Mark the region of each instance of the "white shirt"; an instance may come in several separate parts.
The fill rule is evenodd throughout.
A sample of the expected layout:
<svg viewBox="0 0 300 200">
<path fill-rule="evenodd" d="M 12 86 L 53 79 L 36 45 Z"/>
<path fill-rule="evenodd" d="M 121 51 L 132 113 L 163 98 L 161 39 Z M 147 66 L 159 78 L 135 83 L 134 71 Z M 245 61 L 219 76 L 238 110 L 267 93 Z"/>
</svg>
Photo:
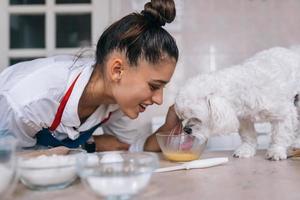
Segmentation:
<svg viewBox="0 0 300 200">
<path fill-rule="evenodd" d="M 44 128 L 50 127 L 57 111 L 61 99 L 65 94 L 67 90 L 79 73 L 81 73 L 76 83 L 64 110 L 61 122 L 54 133 L 58 138 L 63 139 L 68 137 L 74 140 L 79 137 L 79 132 L 87 130 L 98 124 L 112 112 L 113 113 L 109 121 L 102 125 L 102 129 L 98 129 L 97 132 L 111 134 L 116 136 L 122 141 L 131 144 L 130 150 L 135 151 L 141 151 L 147 136 L 139 135 L 135 125 L 135 121 L 128 118 L 120 111 L 118 105 L 101 105 L 96 110 L 82 125 L 78 115 L 78 104 L 83 91 L 91 76 L 93 70 L 94 60 L 85 58 L 79 59 L 72 56 L 56 56 L 54 57 L 45 58 L 19 63 L 7 68 L 0 75 L 0 135 L 13 135 L 18 138 L 19 144 L 23 147 L 30 147 L 36 144 L 35 134 Z"/>
</svg>

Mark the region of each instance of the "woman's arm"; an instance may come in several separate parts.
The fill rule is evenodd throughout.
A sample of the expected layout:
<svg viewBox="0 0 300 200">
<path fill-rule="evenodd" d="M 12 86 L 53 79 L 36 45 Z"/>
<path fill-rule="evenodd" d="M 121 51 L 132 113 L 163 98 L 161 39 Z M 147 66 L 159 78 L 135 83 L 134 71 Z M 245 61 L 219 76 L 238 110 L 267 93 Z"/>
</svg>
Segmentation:
<svg viewBox="0 0 300 200">
<path fill-rule="evenodd" d="M 177 115 L 176 114 L 174 107 L 174 105 L 172 105 L 169 109 L 167 114 L 165 123 L 158 129 L 155 133 L 148 137 L 144 145 L 144 151 L 150 151 L 157 152 L 161 151 L 161 150 L 157 141 L 156 138 L 155 134 L 159 132 L 171 131 L 177 125 L 181 122 Z"/>
<path fill-rule="evenodd" d="M 95 144 L 95 151 L 106 151 L 123 150 L 128 150 L 130 145 L 120 141 L 117 137 L 113 136 L 114 135 L 102 134 L 104 135 L 93 136 L 93 137 Z"/>
<path fill-rule="evenodd" d="M 1 139 L 5 137 L 13 137 L 17 139 L 17 143 L 18 147 L 31 147 L 35 145 L 36 141 L 34 137 L 35 133 L 39 131 L 37 126 L 33 123 L 29 121 L 25 114 L 28 114 L 25 112 L 20 112 L 26 108 L 22 107 L 18 107 L 15 103 L 12 107 L 13 101 L 13 100 L 9 98 L 9 97 L 2 94 L 0 94 L 0 114 L 1 112 L 0 119 L 0 139 Z"/>
<path fill-rule="evenodd" d="M 173 129 L 171 128 L 170 128 L 165 124 L 161 126 L 157 131 L 147 138 L 147 139 L 144 145 L 144 151 L 160 152 L 161 150 L 157 141 L 156 137 L 156 133 L 161 132 L 167 131 Z"/>
</svg>

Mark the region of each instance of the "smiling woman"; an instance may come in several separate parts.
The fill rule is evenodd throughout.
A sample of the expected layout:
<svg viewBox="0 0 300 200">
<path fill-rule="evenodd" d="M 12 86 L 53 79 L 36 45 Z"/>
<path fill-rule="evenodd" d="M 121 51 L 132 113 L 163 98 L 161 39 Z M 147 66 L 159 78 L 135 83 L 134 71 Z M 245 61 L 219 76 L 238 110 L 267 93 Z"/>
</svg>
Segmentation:
<svg viewBox="0 0 300 200">
<path fill-rule="evenodd" d="M 131 120 L 138 117 L 140 112 L 144 112 L 149 105 L 156 104 L 160 105 L 163 101 L 163 88 L 171 80 L 178 58 L 178 49 L 174 39 L 162 26 L 173 21 L 176 14 L 174 0 L 153 0 L 145 4 L 144 9 L 141 13 L 132 13 L 115 22 L 105 30 L 98 40 L 95 59 L 78 58 L 71 56 L 59 56 L 19 63 L 8 68 L 0 75 L 0 110 L 2 114 L 0 118 L 0 130 L 5 134 L 9 133 L 18 138 L 20 147 L 28 147 L 38 145 L 47 146 L 65 146 L 73 148 L 83 144 L 92 137 L 93 133 L 96 129 L 102 135 L 93 137 L 98 151 L 109 150 L 125 150 L 129 148 L 139 150 L 144 149 L 145 136 L 138 135 L 138 131 Z M 176 120 L 173 109 L 170 109 L 164 128 L 173 126 Z M 149 146 L 155 147 L 156 141 L 149 139 L 146 143 L 145 149 L 150 150 Z"/>
</svg>

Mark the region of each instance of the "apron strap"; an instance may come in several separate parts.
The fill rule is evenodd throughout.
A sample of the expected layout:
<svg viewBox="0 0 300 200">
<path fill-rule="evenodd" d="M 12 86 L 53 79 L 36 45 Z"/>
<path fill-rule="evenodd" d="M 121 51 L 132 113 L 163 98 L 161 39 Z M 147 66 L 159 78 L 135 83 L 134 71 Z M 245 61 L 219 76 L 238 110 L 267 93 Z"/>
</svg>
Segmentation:
<svg viewBox="0 0 300 200">
<path fill-rule="evenodd" d="M 59 125 L 60 124 L 63 113 L 63 112 L 71 94 L 75 85 L 75 84 L 81 73 L 79 73 L 71 85 L 68 89 L 66 93 L 61 101 L 57 111 L 54 119 L 50 127 L 49 128 L 50 131 L 54 131 Z"/>
</svg>

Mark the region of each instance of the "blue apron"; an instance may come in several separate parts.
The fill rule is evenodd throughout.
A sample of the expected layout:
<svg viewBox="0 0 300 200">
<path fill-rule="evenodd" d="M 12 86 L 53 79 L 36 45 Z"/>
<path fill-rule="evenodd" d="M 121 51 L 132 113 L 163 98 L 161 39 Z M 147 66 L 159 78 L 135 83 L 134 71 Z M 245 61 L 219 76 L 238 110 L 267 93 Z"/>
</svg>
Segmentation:
<svg viewBox="0 0 300 200">
<path fill-rule="evenodd" d="M 62 139 L 64 140 L 59 140 L 53 136 L 53 135 L 49 129 L 43 129 L 36 134 L 37 144 L 40 145 L 50 147 L 65 146 L 69 148 L 76 148 L 82 145 L 86 145 L 85 144 L 89 139 L 92 135 L 93 133 L 102 123 L 99 124 L 86 131 L 80 132 L 80 135 L 77 139 L 73 140 L 69 139 L 71 138 Z"/>
</svg>

